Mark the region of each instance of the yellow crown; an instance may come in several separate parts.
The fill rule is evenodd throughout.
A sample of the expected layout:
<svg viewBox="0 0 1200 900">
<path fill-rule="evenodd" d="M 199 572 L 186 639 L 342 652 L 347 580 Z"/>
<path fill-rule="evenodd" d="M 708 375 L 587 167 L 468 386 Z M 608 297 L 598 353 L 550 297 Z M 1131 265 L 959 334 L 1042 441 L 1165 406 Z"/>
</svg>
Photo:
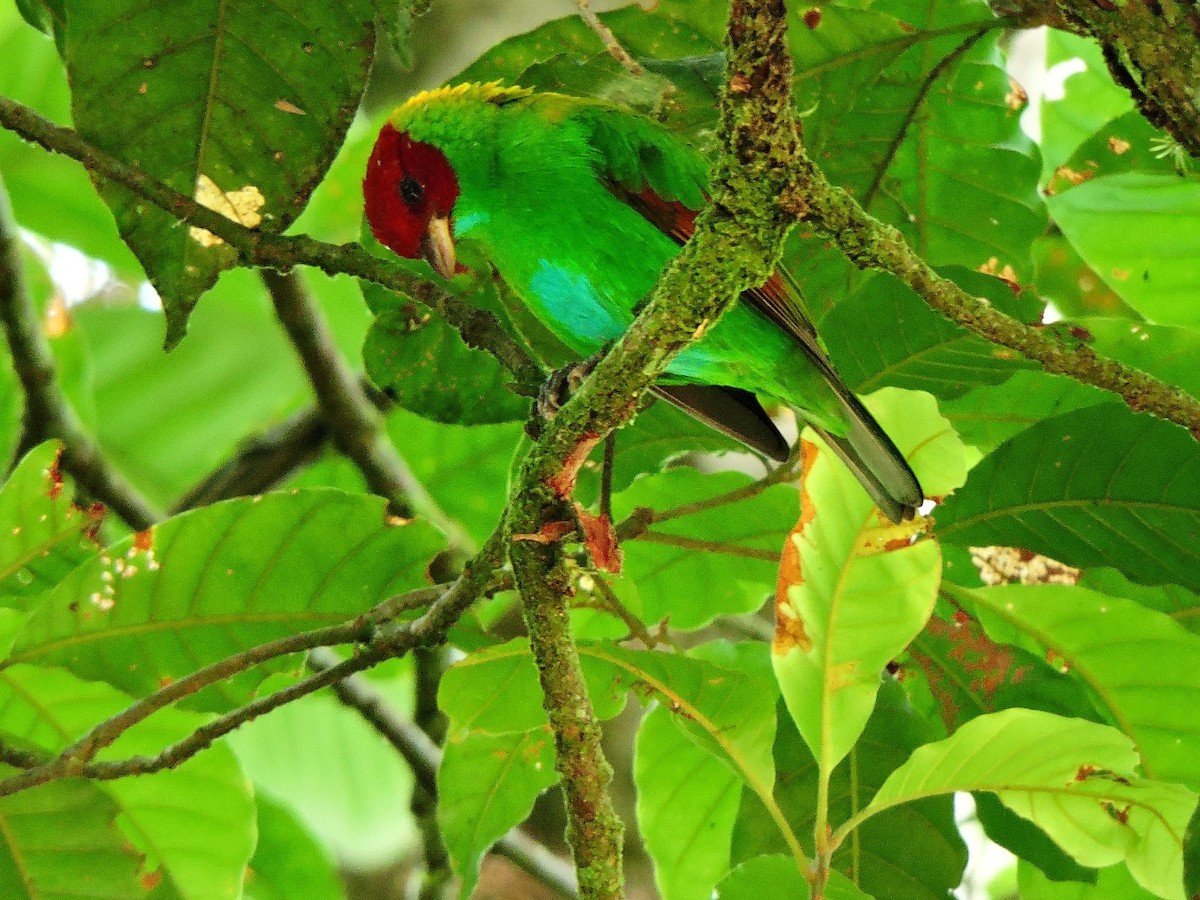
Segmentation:
<svg viewBox="0 0 1200 900">
<path fill-rule="evenodd" d="M 487 102 L 505 102 L 522 98 L 533 93 L 532 89 L 516 86 L 507 86 L 502 84 L 501 79 L 486 83 L 468 82 L 456 85 L 439 87 L 421 92 L 411 97 L 402 104 L 398 112 L 407 112 L 430 103 L 450 99 L 476 99 Z"/>
</svg>

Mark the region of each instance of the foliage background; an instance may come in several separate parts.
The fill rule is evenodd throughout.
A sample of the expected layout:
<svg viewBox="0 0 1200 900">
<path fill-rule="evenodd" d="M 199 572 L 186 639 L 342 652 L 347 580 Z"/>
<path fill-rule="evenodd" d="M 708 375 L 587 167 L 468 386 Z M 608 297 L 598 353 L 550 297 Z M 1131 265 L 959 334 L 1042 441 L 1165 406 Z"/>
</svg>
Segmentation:
<svg viewBox="0 0 1200 900">
<path fill-rule="evenodd" d="M 608 722 L 621 806 L 655 868 L 633 853 L 630 886 L 672 897 L 733 896 L 799 876 L 785 855 L 844 822 L 864 821 L 834 853 L 829 896 L 936 897 L 960 883 L 965 857 L 949 795 L 974 788 L 988 836 L 1018 853 L 1021 897 L 1182 896 L 1183 833 L 1197 790 L 1196 634 L 1197 449 L 1185 430 L 1124 407 L 1109 394 L 1037 368 L 935 313 L 891 274 L 858 272 L 841 253 L 802 225 L 785 252 L 840 372 L 865 395 L 939 499 L 932 538 L 876 554 L 869 512 L 845 475 L 822 458 L 808 469 L 803 488 L 830 526 L 818 542 L 797 543 L 798 487 L 675 412 L 656 405 L 619 433 L 613 518 L 629 524 L 624 576 L 608 581 L 578 557 L 572 622 L 598 716 Z M 176 339 L 199 289 L 186 228 L 145 225 L 139 203 L 110 184 L 101 191 L 144 261 L 138 263 L 81 166 L 0 132 L 0 170 L 16 222 L 27 231 L 20 258 L 64 395 L 83 429 L 156 512 L 198 506 L 156 525 L 150 550 L 114 515 L 98 525 L 41 423 L 22 425 L 22 392 L 12 363 L 0 367 L 0 455 L 17 463 L 0 494 L 0 629 L 10 653 L 0 676 L 0 729 L 13 749 L 55 754 L 95 723 L 211 661 L 318 626 L 334 626 L 392 595 L 421 588 L 487 544 L 524 451 L 522 381 L 381 286 L 299 269 L 309 317 L 299 331 L 281 328 L 283 288 L 242 267 L 224 272 L 191 313 L 185 338 L 166 354 L 163 315 L 135 304 L 146 267 L 160 287 Z M 1040 324 L 1047 300 L 1072 323 L 1056 332 L 1197 394 L 1193 241 L 1197 185 L 1106 72 L 1095 45 L 1057 31 L 1047 39 L 1047 64 L 1084 58 L 1064 100 L 1043 106 L 1039 147 L 1016 126 L 1022 100 L 1003 72 L 1000 29 L 982 4 L 896 2 L 822 7 L 818 28 L 793 9 L 791 37 L 807 152 L 946 277 L 1018 320 Z M 343 701 L 322 692 L 258 718 L 179 768 L 132 780 L 61 779 L 0 800 L 7 854 L 0 868 L 4 896 L 298 897 L 388 896 L 397 857 L 437 867 L 410 765 Z M 398 51 L 386 48 L 346 139 L 313 121 L 348 122 L 370 46 L 348 49 L 341 93 L 327 71 L 302 83 L 306 115 L 290 114 L 287 153 L 309 154 L 274 189 L 286 198 L 321 182 L 289 231 L 335 242 L 359 240 L 361 170 L 381 118 L 398 98 L 457 73 L 617 99 L 655 115 L 711 151 L 725 5 L 663 1 L 653 14 L 626 8 L 609 20 L 632 53 L 661 63 L 632 79 L 573 15 L 491 51 L 497 32 L 529 29 L 562 6 L 437 3 Z M 469 891 L 484 853 L 554 784 L 553 749 L 513 592 L 500 590 L 454 627 L 449 641 L 466 655 L 441 678 L 440 717 L 430 712 L 429 661 L 392 660 L 370 672 L 370 688 L 445 744 L 437 781 L 446 864 Z M 106 8 L 23 4 L 84 23 L 58 48 L 5 7 L 0 25 L 1 93 L 79 131 L 113 155 L 158 155 L 159 177 L 190 196 L 189 144 L 116 113 L 113 83 L 142 84 L 136 28 L 97 51 Z M 313 363 L 295 350 L 322 318 L 339 353 L 403 403 L 382 421 L 402 464 L 384 491 L 363 463 L 299 427 L 314 401 Z M 302 676 L 295 654 L 211 685 L 126 733 L 100 761 L 150 753 Z M 835 673 L 766 647 L 762 605 L 775 588 L 782 546 L 806 574 L 828 566 L 831 582 L 783 580 L 780 601 L 827 629 L 823 653 L 861 668 L 852 692 Z M 208 505 L 191 490 L 224 464 L 261 448 L 281 434 L 305 465 L 283 470 L 281 493 Z M 82 303 L 66 308 L 48 242 L 66 243 L 109 267 Z M 548 365 L 564 361 L 559 349 L 488 284 L 466 288 L 464 300 L 510 320 Z M 534 811 L 538 839 L 558 845 L 561 809 L 553 792 Z M 1083 761 L 1101 774 L 1100 797 L 1043 803 L 1066 782 L 1092 789 Z M 369 487 L 399 505 L 419 519 L 399 528 Z M 906 770 L 927 780 L 904 791 L 888 778 L 921 746 Z M 1009 563 L 1011 586 L 983 587 L 985 572 Z M 201 261 L 213 277 L 234 258 L 228 247 Z M 679 652 L 647 652 L 660 624 Z M 863 633 L 862 610 L 883 618 L 879 641 Z M 217 146 L 212 171 L 244 176 Z M 600 477 L 587 469 L 578 496 L 593 501 Z M 177 21 L 203 31 L 203 13 Z"/>
</svg>

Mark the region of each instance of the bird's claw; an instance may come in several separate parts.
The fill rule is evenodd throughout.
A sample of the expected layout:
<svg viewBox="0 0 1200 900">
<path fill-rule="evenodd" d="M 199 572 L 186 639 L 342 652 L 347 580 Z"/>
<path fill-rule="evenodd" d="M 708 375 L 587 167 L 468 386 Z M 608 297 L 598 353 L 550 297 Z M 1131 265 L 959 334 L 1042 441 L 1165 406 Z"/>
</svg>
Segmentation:
<svg viewBox="0 0 1200 900">
<path fill-rule="evenodd" d="M 536 407 L 539 416 L 546 421 L 550 421 L 574 394 L 601 359 L 602 354 L 596 354 L 586 359 L 567 365 L 552 372 L 539 390 Z"/>
</svg>

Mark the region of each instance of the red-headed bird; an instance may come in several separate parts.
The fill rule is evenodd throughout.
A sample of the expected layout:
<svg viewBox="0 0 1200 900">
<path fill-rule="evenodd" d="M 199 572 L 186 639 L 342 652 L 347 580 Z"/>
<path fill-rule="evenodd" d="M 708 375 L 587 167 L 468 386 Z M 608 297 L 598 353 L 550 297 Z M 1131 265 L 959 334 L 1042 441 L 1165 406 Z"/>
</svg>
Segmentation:
<svg viewBox="0 0 1200 900">
<path fill-rule="evenodd" d="M 456 272 L 456 241 L 473 241 L 517 296 L 551 332 L 582 357 L 591 356 L 620 336 L 634 319 L 634 309 L 650 295 L 665 265 L 692 234 L 694 218 L 707 199 L 707 170 L 699 155 L 647 118 L 609 103 L 492 84 L 463 84 L 418 94 L 400 107 L 383 128 L 371 154 L 364 182 L 366 215 L 376 239 L 404 258 L 423 258 L 447 279 Z M 698 340 L 673 358 L 655 391 L 698 417 L 778 461 L 787 457 L 788 446 L 755 397 L 756 392 L 784 401 L 830 445 L 892 522 L 910 518 L 924 497 L 918 481 L 898 449 L 834 371 L 814 331 L 777 274 L 760 287 L 745 292 L 737 304 Z"/>
</svg>

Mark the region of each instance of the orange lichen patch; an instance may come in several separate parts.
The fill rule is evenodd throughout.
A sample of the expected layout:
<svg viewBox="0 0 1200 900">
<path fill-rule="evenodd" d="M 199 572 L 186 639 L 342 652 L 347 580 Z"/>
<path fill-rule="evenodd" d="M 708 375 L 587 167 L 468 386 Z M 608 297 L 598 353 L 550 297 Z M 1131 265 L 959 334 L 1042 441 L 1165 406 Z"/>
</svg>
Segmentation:
<svg viewBox="0 0 1200 900">
<path fill-rule="evenodd" d="M 148 552 L 153 550 L 154 538 L 154 528 L 148 529 L 135 533 L 133 543 L 133 549 L 143 552 Z"/>
<path fill-rule="evenodd" d="M 161 869 L 156 869 L 155 871 L 143 874 L 139 879 L 141 887 L 147 891 L 151 891 L 156 888 L 162 879 L 162 874 Z"/>
<path fill-rule="evenodd" d="M 597 516 L 592 514 L 575 502 L 575 510 L 584 538 L 584 543 L 594 563 L 598 569 L 614 574 L 620 574 L 622 566 L 622 554 L 617 536 L 609 516 L 604 514 Z"/>
<path fill-rule="evenodd" d="M 306 115 L 306 111 L 286 99 L 279 99 L 273 104 L 276 109 L 280 111 L 295 115 Z"/>
<path fill-rule="evenodd" d="M 1115 136 L 1110 136 L 1107 140 L 1107 144 L 1110 151 L 1117 155 L 1122 155 L 1130 150 L 1132 146 L 1130 142 Z"/>
<path fill-rule="evenodd" d="M 977 267 L 977 271 L 1000 279 L 1006 282 L 1011 291 L 1016 295 L 1020 293 L 1021 288 L 1016 272 L 1010 264 L 1001 265 L 998 257 L 990 257 L 987 261 Z"/>
<path fill-rule="evenodd" d="M 1076 585 L 1082 576 L 1081 570 L 1025 549 L 994 546 L 968 548 L 973 562 L 979 571 L 981 580 L 988 586 L 1013 583 L 1026 584 L 1053 584 Z"/>
<path fill-rule="evenodd" d="M 931 641 L 944 647 L 944 654 L 959 664 L 968 678 L 966 688 L 986 711 L 994 711 L 995 694 L 1004 686 L 1019 684 L 1030 674 L 1030 666 L 1018 665 L 1011 649 L 995 643 L 987 637 L 979 623 L 964 613 L 956 613 L 952 622 L 933 616 L 926 627 L 926 634 Z M 937 658 L 910 647 L 911 655 L 925 676 L 944 723 L 952 729 L 960 722 L 962 711 L 960 707 L 962 688 L 956 676 L 947 678 L 945 665 Z"/>
<path fill-rule="evenodd" d="M 827 671 L 826 684 L 829 691 L 835 691 L 843 689 L 857 683 L 859 669 L 858 662 L 853 659 L 844 663 L 830 666 Z"/>
<path fill-rule="evenodd" d="M 729 92 L 736 94 L 744 94 L 749 92 L 751 88 L 750 80 L 743 74 L 739 72 L 733 75 L 729 82 Z"/>
<path fill-rule="evenodd" d="M 805 528 L 814 520 L 816 511 L 807 488 L 807 478 L 819 454 L 818 446 L 808 441 L 801 440 L 800 517 L 783 544 L 776 590 L 776 628 L 772 648 L 774 653 L 785 654 L 795 646 L 805 651 L 812 649 L 812 642 L 807 634 L 802 620 L 790 601 L 789 588 L 802 585 L 804 581 L 798 543 Z"/>
<path fill-rule="evenodd" d="M 1122 281 L 1128 280 L 1130 276 L 1130 271 L 1122 268 L 1112 268 L 1111 274 L 1114 279 Z"/>
<path fill-rule="evenodd" d="M 1063 179 L 1073 185 L 1078 185 L 1087 181 L 1094 177 L 1094 172 L 1090 171 L 1080 172 L 1065 165 L 1056 168 L 1054 173 L 1055 177 Z"/>
<path fill-rule="evenodd" d="M 55 338 L 63 336 L 71 330 L 71 319 L 65 298 L 61 292 L 55 291 L 52 295 L 47 307 L 44 317 L 44 331 L 48 337 Z"/>
<path fill-rule="evenodd" d="M 1023 86 L 1010 77 L 1010 88 L 1005 98 L 1005 104 L 1008 109 L 1014 112 L 1017 112 L 1024 108 L 1028 101 L 1028 96 Z"/>
<path fill-rule="evenodd" d="M 818 7 L 814 7 L 803 13 L 803 20 L 806 27 L 812 31 L 818 28 L 822 19 L 822 10 Z"/>
<path fill-rule="evenodd" d="M 58 498 L 62 493 L 64 482 L 61 465 L 63 449 L 61 445 L 56 452 L 52 463 L 46 474 L 48 482 L 48 497 L 53 500 Z"/>
<path fill-rule="evenodd" d="M 601 440 L 600 436 L 593 433 L 588 433 L 581 437 L 579 441 L 566 458 L 561 469 L 546 482 L 560 499 L 565 500 L 569 499 L 573 493 L 579 472 L 591 452 Z"/>
<path fill-rule="evenodd" d="M 544 544 L 549 544 L 559 542 L 567 535 L 574 531 L 574 524 L 568 521 L 552 521 L 543 524 L 537 533 L 516 533 L 511 536 L 512 541 L 523 541 Z"/>
</svg>

